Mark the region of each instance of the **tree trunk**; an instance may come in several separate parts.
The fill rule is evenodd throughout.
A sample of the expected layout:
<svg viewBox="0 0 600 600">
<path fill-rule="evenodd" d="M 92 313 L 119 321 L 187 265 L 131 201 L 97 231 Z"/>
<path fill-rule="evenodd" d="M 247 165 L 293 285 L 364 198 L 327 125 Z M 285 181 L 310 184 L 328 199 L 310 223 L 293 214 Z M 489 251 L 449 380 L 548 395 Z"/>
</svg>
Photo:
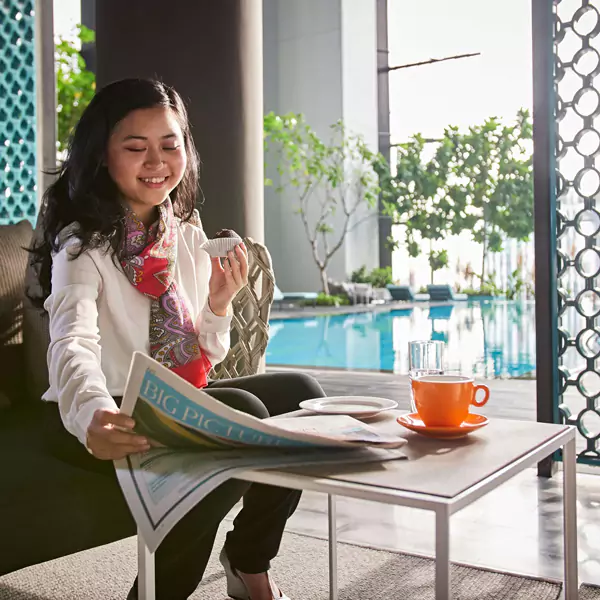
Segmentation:
<svg viewBox="0 0 600 600">
<path fill-rule="evenodd" d="M 481 274 L 480 289 L 482 289 L 485 283 L 485 269 L 487 249 L 487 240 L 488 236 L 487 225 L 487 216 L 486 214 L 487 202 L 484 201 L 483 208 L 483 223 L 482 262 Z"/>
<path fill-rule="evenodd" d="M 325 267 L 319 267 L 322 286 L 322 290 L 324 294 L 329 295 L 329 289 L 328 280 Z"/>
<path fill-rule="evenodd" d="M 429 256 L 430 260 L 430 282 L 432 286 L 434 283 L 434 270 L 433 266 L 431 262 L 432 253 L 433 253 L 432 241 L 430 239 L 430 252 Z"/>
<path fill-rule="evenodd" d="M 487 233 L 484 233 L 483 244 L 482 260 L 481 277 L 480 288 L 482 288 L 485 282 L 485 266 L 486 262 L 487 244 Z"/>
</svg>

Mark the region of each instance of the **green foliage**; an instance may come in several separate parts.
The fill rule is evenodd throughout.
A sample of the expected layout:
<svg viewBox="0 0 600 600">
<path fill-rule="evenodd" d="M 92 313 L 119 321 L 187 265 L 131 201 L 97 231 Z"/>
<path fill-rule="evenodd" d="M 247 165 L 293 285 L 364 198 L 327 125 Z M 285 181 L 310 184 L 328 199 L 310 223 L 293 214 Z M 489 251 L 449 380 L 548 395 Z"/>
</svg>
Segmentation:
<svg viewBox="0 0 600 600">
<path fill-rule="evenodd" d="M 392 272 L 391 267 L 384 267 L 382 268 L 377 268 L 373 269 L 369 276 L 369 281 L 374 288 L 384 288 L 388 285 L 393 283 Z"/>
<path fill-rule="evenodd" d="M 81 24 L 76 29 L 75 35 L 79 43 L 64 37 L 59 37 L 56 42 L 55 47 L 56 81 L 57 93 L 57 150 L 62 153 L 67 147 L 72 130 L 79 120 L 85 108 L 91 100 L 95 92 L 95 74 L 87 70 L 85 62 L 79 51 L 80 44 L 89 43 L 95 41 L 95 33 Z"/>
<path fill-rule="evenodd" d="M 325 293 L 329 291 L 326 271 L 331 258 L 340 248 L 347 234 L 365 219 L 357 219 L 360 215 L 377 205 L 379 188 L 373 164 L 377 157 L 368 147 L 361 136 L 348 132 L 341 120 L 330 126 L 331 140 L 323 141 L 306 122 L 302 114 L 290 113 L 282 116 L 271 112 L 264 117 L 264 139 L 267 161 L 275 166 L 280 180 L 275 188 L 277 192 L 294 189 L 294 212 L 300 216 L 313 257 L 321 276 L 322 288 Z M 265 186 L 273 185 L 273 181 L 265 177 Z"/>
<path fill-rule="evenodd" d="M 525 289 L 525 282 L 521 275 L 520 271 L 517 267 L 508 277 L 506 293 L 506 297 L 508 300 L 512 300 L 516 299 L 520 295 L 521 291 Z"/>
<path fill-rule="evenodd" d="M 425 159 L 427 143 L 423 136 L 416 134 L 407 142 L 397 147 L 397 161 L 394 175 L 385 161 L 381 160 L 376 162 L 376 170 L 380 178 L 380 185 L 385 211 L 392 219 L 393 224 L 403 225 L 404 242 L 410 257 L 419 257 L 424 240 L 429 240 L 429 260 L 431 268 L 431 282 L 435 271 L 442 267 L 436 266 L 448 256 L 437 253 L 434 246 L 451 234 L 457 234 L 465 229 L 474 225 L 475 221 L 472 216 L 468 214 L 465 194 L 458 192 L 450 182 L 456 163 L 454 144 L 447 132 L 437 146 L 433 155 L 429 160 Z"/>
<path fill-rule="evenodd" d="M 340 306 L 349 304 L 349 299 L 346 297 L 338 295 L 331 295 L 323 293 L 319 293 L 317 297 L 316 301 L 308 300 L 304 300 L 300 303 L 305 306 L 312 306 L 314 303 L 318 306 Z"/>
<path fill-rule="evenodd" d="M 406 226 L 405 239 L 410 255 L 414 257 L 420 254 L 419 242 L 424 239 L 433 241 L 443 239 L 453 229 L 452 233 L 460 233 L 464 227 L 461 220 L 467 218 L 464 195 L 452 194 L 454 190 L 448 183 L 455 161 L 455 148 L 448 134 L 441 140 L 432 158 L 425 162 L 426 141 L 420 134 L 416 134 L 407 142 L 397 147 L 397 159 L 395 175 L 391 173 L 389 166 L 382 160 L 376 161 L 376 169 L 379 176 L 386 213 L 391 216 L 394 224 Z"/>
<path fill-rule="evenodd" d="M 389 284 L 393 283 L 392 272 L 391 267 L 375 268 L 368 274 L 365 264 L 351 273 L 350 280 L 353 283 L 366 283 L 371 285 L 376 288 L 384 288 Z"/>
<path fill-rule="evenodd" d="M 531 147 L 532 135 L 532 122 L 528 111 L 523 109 L 518 112 L 516 122 L 512 125 L 503 125 L 495 118 L 488 119 L 483 125 L 471 127 L 467 133 L 461 134 L 452 128 L 452 139 L 457 151 L 456 173 L 459 179 L 457 187 L 464 196 L 477 220 L 472 230 L 473 239 L 483 245 L 483 258 L 481 272 L 482 281 L 486 279 L 485 264 L 488 252 L 501 252 L 503 238 L 527 241 L 533 230 L 533 168 Z"/>
<path fill-rule="evenodd" d="M 493 276 L 485 282 L 482 283 L 478 289 L 467 287 L 461 291 L 469 296 L 489 296 L 496 297 L 504 295 L 505 291 L 495 284 Z"/>
<path fill-rule="evenodd" d="M 351 273 L 350 280 L 353 283 L 369 283 L 369 274 L 365 265 L 363 265 Z"/>
<path fill-rule="evenodd" d="M 496 297 L 502 295 L 502 291 L 498 289 L 495 285 L 487 283 L 489 284 L 483 284 L 480 288 L 476 289 L 470 288 L 466 288 L 460 291 L 469 296 L 479 297 L 480 296 L 487 296 Z"/>
<path fill-rule="evenodd" d="M 434 251 L 430 252 L 429 258 L 429 262 L 431 270 L 431 283 L 433 283 L 433 279 L 435 271 L 445 268 L 448 264 L 448 255 L 446 250 L 439 251 Z"/>
<path fill-rule="evenodd" d="M 483 259 L 480 280 L 486 281 L 485 264 L 488 253 L 502 251 L 502 239 L 508 238 L 526 241 L 533 230 L 533 191 L 531 142 L 532 138 L 532 123 L 528 111 L 520 110 L 514 125 L 503 126 L 496 118 L 489 118 L 483 125 L 473 126 L 465 133 L 460 133 L 456 127 L 448 127 L 437 144 L 430 159 L 426 140 L 418 134 L 399 146 L 395 174 L 384 160 L 378 159 L 375 164 L 379 179 L 385 210 L 395 224 L 404 226 L 404 243 L 410 256 L 415 257 L 420 254 L 424 240 L 429 240 L 430 262 L 432 268 L 440 264 L 440 254 L 435 247 L 447 237 L 469 231 L 475 240 L 483 245 Z"/>
<path fill-rule="evenodd" d="M 507 286 L 505 292 L 506 298 L 510 300 L 518 299 L 523 293 L 530 297 L 535 297 L 535 287 L 533 282 L 523 277 L 521 269 L 518 266 L 508 277 Z"/>
</svg>

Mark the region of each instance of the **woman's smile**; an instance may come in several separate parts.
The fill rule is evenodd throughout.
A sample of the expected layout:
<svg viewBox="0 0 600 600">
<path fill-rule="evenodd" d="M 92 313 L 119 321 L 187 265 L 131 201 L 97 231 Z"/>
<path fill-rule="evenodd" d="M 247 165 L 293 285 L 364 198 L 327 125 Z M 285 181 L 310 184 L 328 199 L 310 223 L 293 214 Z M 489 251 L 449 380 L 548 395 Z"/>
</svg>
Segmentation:
<svg viewBox="0 0 600 600">
<path fill-rule="evenodd" d="M 166 176 L 158 177 L 140 177 L 137 179 L 147 187 L 151 189 L 160 189 L 166 186 L 168 182 L 170 176 Z"/>
</svg>

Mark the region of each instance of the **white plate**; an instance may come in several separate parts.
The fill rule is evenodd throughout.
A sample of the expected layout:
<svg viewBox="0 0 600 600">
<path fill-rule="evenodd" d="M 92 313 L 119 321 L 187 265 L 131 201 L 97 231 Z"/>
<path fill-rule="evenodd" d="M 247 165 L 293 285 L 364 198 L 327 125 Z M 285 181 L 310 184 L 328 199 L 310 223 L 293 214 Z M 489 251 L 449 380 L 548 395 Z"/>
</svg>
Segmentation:
<svg viewBox="0 0 600 600">
<path fill-rule="evenodd" d="M 392 400 L 382 398 L 365 396 L 339 396 L 337 397 L 328 397 L 308 400 L 301 402 L 299 406 L 304 409 L 317 413 L 324 414 L 341 414 L 353 416 L 367 417 L 375 415 L 383 411 L 389 410 L 397 407 L 397 402 Z"/>
</svg>

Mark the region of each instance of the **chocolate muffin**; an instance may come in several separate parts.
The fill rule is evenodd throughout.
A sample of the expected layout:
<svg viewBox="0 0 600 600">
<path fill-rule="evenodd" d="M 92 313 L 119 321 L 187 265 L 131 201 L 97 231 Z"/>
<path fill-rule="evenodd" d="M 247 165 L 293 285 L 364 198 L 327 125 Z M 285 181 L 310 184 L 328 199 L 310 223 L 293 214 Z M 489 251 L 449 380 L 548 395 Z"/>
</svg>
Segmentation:
<svg viewBox="0 0 600 600">
<path fill-rule="evenodd" d="M 215 234 L 214 238 L 237 238 L 239 237 L 237 233 L 230 229 L 222 229 Z"/>
<path fill-rule="evenodd" d="M 242 241 L 241 237 L 234 231 L 230 229 L 224 229 L 217 232 L 213 238 L 206 241 L 200 246 L 212 257 L 227 257 L 228 253 L 234 250 L 236 245 L 240 244 Z"/>
</svg>

